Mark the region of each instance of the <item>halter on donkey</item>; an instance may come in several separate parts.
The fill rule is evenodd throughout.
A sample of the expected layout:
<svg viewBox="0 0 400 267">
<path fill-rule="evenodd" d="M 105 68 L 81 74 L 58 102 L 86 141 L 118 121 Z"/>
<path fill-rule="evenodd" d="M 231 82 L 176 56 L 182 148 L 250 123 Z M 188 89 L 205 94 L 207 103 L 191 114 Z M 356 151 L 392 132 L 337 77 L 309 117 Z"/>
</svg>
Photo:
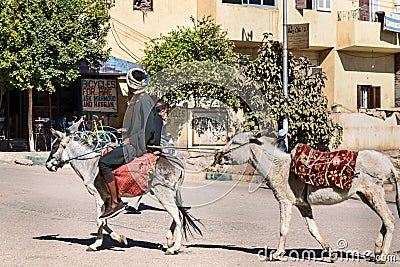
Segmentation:
<svg viewBox="0 0 400 267">
<path fill-rule="evenodd" d="M 67 133 L 63 133 L 52 129 L 51 131 L 56 138 L 52 145 L 52 149 L 46 163 L 46 168 L 50 171 L 57 171 L 58 168 L 62 168 L 65 164 L 69 163 L 78 176 L 80 177 L 89 193 L 95 198 L 97 215 L 97 224 L 98 228 L 96 241 L 88 247 L 87 251 L 94 251 L 103 244 L 103 230 L 110 234 L 111 238 L 120 243 L 127 245 L 127 241 L 126 237 L 111 230 L 107 223 L 107 219 L 100 219 L 99 217 L 104 211 L 110 200 L 110 195 L 103 178 L 99 176 L 98 162 L 101 155 L 101 151 L 97 150 L 84 140 L 74 135 L 83 120 L 83 118 L 67 129 Z M 154 195 L 173 219 L 166 236 L 168 248 L 165 253 L 167 255 L 177 253 L 181 246 L 182 237 L 187 237 L 187 231 L 191 234 L 193 229 L 197 234 L 202 234 L 200 228 L 195 224 L 196 219 L 187 212 L 183 206 L 180 191 L 184 178 L 184 172 L 182 163 L 177 158 L 161 156 L 156 163 L 154 171 L 149 173 L 149 179 L 147 191 Z"/>
</svg>

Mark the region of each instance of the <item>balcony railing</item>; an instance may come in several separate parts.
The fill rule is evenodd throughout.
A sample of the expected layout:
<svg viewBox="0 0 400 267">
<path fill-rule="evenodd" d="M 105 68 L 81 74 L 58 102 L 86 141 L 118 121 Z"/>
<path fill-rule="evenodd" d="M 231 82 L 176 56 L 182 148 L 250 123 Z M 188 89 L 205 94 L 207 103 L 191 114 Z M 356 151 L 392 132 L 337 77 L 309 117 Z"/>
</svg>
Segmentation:
<svg viewBox="0 0 400 267">
<path fill-rule="evenodd" d="M 340 11 L 337 12 L 338 17 L 338 21 L 349 21 L 360 20 L 360 8 L 358 8 L 354 10 Z"/>
<path fill-rule="evenodd" d="M 369 21 L 373 22 L 378 20 L 377 15 L 373 11 L 372 13 L 368 7 L 364 5 L 364 6 L 357 8 L 353 10 L 339 11 L 337 13 L 338 17 L 338 21 L 353 21 L 357 20 L 364 21 Z"/>
</svg>

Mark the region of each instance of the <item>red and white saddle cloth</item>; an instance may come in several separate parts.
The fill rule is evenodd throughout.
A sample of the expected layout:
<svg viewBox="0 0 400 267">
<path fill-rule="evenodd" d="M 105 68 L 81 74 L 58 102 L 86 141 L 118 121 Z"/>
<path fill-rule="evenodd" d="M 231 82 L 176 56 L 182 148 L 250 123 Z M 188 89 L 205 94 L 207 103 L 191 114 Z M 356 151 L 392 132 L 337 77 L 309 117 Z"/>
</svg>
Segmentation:
<svg viewBox="0 0 400 267">
<path fill-rule="evenodd" d="M 358 152 L 345 150 L 340 150 L 332 152 L 323 152 L 316 150 L 305 144 L 298 144 L 294 157 L 291 163 L 291 171 L 297 175 L 304 183 L 310 184 L 316 186 L 336 186 L 345 190 L 349 190 L 352 184 L 352 179 L 355 173 L 354 170 L 356 163 Z"/>
<path fill-rule="evenodd" d="M 155 155 L 152 153 L 147 153 L 142 156 L 135 159 L 127 164 L 121 166 L 113 171 L 116 180 L 116 184 L 118 196 L 138 196 L 144 194 L 148 188 L 149 174 L 150 170 L 154 170 L 156 162 L 159 156 Z M 109 148 L 103 152 L 103 155 L 110 151 L 112 149 Z"/>
</svg>

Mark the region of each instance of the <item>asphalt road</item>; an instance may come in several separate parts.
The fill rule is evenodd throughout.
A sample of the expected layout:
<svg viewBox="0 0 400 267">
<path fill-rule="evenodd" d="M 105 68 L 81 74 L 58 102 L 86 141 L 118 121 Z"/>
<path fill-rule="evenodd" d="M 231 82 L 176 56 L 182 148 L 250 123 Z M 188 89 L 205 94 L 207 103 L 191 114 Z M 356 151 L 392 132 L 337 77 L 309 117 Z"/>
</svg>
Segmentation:
<svg viewBox="0 0 400 267">
<path fill-rule="evenodd" d="M 231 181 L 210 181 L 201 179 L 187 179 L 184 184 L 183 195 L 186 205 L 192 205 L 191 214 L 199 218 L 204 225 L 202 237 L 189 238 L 178 255 L 165 256 L 165 234 L 171 220 L 158 203 L 150 196 L 144 196 L 141 206 L 142 215 L 122 214 L 108 222 L 115 231 L 128 236 L 128 245 L 124 246 L 117 243 L 106 234 L 104 245 L 96 252 L 86 252 L 86 247 L 95 240 L 96 225 L 95 220 L 94 200 L 86 191 L 81 181 L 70 168 L 65 168 L 55 173 L 50 173 L 42 166 L 23 166 L 0 162 L 0 266 L 374 266 L 363 256 L 358 259 L 351 258 L 355 254 L 373 250 L 374 242 L 380 228 L 380 220 L 372 211 L 356 198 L 334 206 L 314 206 L 314 214 L 321 233 L 328 241 L 334 249 L 338 249 L 338 243 L 345 244 L 340 257 L 332 265 L 327 257 L 322 257 L 320 245 L 310 236 L 298 211 L 293 209 L 291 228 L 287 242 L 287 253 L 291 256 L 286 263 L 264 261 L 264 254 L 268 255 L 277 247 L 279 238 L 279 209 L 270 189 L 263 187 L 252 193 L 247 183 L 238 183 Z M 394 192 L 389 192 L 388 197 L 389 205 L 396 216 L 397 223 L 393 240 L 391 257 L 398 262 L 388 262 L 386 266 L 398 266 L 400 261 L 400 225 L 394 202 Z M 301 256 L 301 253 L 315 253 L 316 257 L 312 258 Z"/>
</svg>

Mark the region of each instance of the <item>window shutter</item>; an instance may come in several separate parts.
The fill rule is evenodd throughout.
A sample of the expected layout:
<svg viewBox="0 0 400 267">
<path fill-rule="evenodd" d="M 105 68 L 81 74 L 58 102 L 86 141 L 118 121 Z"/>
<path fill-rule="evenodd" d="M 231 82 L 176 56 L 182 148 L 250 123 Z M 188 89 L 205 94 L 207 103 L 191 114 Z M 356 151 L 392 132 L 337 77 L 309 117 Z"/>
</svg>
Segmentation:
<svg viewBox="0 0 400 267">
<path fill-rule="evenodd" d="M 370 0 L 359 0 L 359 19 L 362 21 L 369 21 L 369 16 L 370 18 L 369 12 L 370 4 Z"/>
<path fill-rule="evenodd" d="M 368 87 L 367 92 L 367 107 L 368 109 L 372 109 L 375 108 L 374 105 L 374 87 L 370 86 L 372 87 Z"/>
<path fill-rule="evenodd" d="M 357 108 L 359 109 L 362 105 L 361 100 L 362 102 L 361 97 L 361 87 L 359 84 L 357 87 Z"/>
<path fill-rule="evenodd" d="M 305 0 L 296 0 L 296 9 L 303 10 L 301 9 L 306 9 L 307 7 L 307 1 Z"/>
<path fill-rule="evenodd" d="M 371 87 L 371 88 L 373 92 L 372 97 L 373 95 L 373 108 L 380 108 L 381 106 L 381 88 L 378 86 L 373 86 L 375 87 Z"/>
</svg>

